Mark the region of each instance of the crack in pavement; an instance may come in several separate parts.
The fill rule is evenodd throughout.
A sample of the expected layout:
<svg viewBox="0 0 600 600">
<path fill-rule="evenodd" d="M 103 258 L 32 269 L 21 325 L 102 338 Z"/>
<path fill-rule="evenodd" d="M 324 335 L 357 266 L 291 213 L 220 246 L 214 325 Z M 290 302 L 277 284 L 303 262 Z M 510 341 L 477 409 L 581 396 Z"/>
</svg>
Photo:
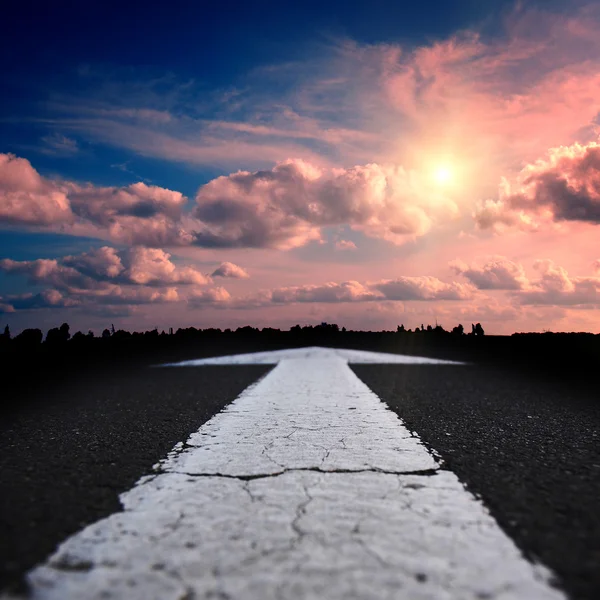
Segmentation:
<svg viewBox="0 0 600 600">
<path fill-rule="evenodd" d="M 376 468 L 362 469 L 333 469 L 329 470 L 318 467 L 307 467 L 305 468 L 298 468 L 282 469 L 281 471 L 251 475 L 233 475 L 225 473 L 198 473 L 173 470 L 163 471 L 158 471 L 157 474 L 177 474 L 195 478 L 217 478 L 234 479 L 242 481 L 250 481 L 278 477 L 287 473 L 294 472 L 314 472 L 324 474 L 376 473 L 401 476 L 405 475 L 429 477 L 437 474 L 444 469 L 436 468 L 410 471 L 390 471 Z"/>
</svg>

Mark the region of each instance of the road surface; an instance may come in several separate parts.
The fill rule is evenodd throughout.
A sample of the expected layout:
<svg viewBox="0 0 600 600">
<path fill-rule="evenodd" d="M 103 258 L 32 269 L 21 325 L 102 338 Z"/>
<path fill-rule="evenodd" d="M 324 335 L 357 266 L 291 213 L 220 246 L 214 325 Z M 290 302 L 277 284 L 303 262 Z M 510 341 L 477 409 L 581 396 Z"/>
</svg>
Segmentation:
<svg viewBox="0 0 600 600">
<path fill-rule="evenodd" d="M 481 498 L 501 527 L 528 557 L 537 558 L 559 576 L 561 586 L 574 598 L 597 598 L 600 587 L 597 571 L 600 530 L 596 500 L 600 496 L 598 443 L 600 416 L 593 399 L 522 377 L 473 366 L 396 364 L 384 365 L 352 365 L 354 372 L 395 411 L 409 428 L 440 455 L 443 469 L 426 464 L 397 473 L 391 468 L 385 477 L 428 477 L 427 472 L 457 477 Z M 126 491 L 178 442 L 182 441 L 266 372 L 270 366 L 205 366 L 184 368 L 150 369 L 68 390 L 56 390 L 54 398 L 14 414 L 3 426 L 0 476 L 3 494 L 2 518 L 4 583 L 13 582 L 43 559 L 66 537 L 119 509 L 117 494 Z M 403 498 L 381 508 L 378 515 L 389 515 L 390 524 L 399 522 L 393 511 Z M 312 487 L 326 484 L 313 481 L 289 482 L 285 489 Z M 416 572 L 415 581 L 426 589 L 427 572 Z M 301 477 L 321 478 L 325 475 L 307 470 Z M 332 497 L 341 496 L 340 482 L 333 484 Z M 349 474 L 355 477 L 373 477 L 367 472 Z M 383 557 L 387 563 L 395 553 Z"/>
</svg>

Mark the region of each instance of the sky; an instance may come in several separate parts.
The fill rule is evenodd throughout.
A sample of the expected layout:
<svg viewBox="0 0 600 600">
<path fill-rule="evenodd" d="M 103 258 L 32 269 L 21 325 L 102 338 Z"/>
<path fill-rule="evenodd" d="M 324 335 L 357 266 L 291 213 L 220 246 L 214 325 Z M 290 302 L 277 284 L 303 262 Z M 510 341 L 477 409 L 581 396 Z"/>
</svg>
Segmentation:
<svg viewBox="0 0 600 600">
<path fill-rule="evenodd" d="M 337 2 L 128 2 L 53 2 L 19 2 L 4 9 L 0 53 L 0 319 L 14 334 L 29 326 L 47 329 L 68 321 L 72 331 L 110 327 L 142 330 L 187 327 L 276 327 L 333 322 L 351 329 L 378 330 L 438 323 L 447 328 L 481 322 L 487 333 L 508 334 L 517 331 L 600 331 L 600 3 L 580 1 L 481 2 L 473 0 Z"/>
</svg>

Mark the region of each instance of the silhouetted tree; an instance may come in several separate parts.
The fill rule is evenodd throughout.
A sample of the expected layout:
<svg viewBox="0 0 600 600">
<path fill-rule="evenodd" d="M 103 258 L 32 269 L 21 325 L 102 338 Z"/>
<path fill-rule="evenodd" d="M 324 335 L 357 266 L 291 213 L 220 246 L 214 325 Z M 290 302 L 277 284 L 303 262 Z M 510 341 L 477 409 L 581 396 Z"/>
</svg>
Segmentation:
<svg viewBox="0 0 600 600">
<path fill-rule="evenodd" d="M 114 324 L 111 324 L 111 334 L 114 335 L 115 333 L 115 329 Z"/>
<path fill-rule="evenodd" d="M 31 349 L 40 345 L 43 338 L 43 334 L 41 330 L 37 329 L 30 328 L 25 330 L 15 337 L 13 341 L 16 347 L 20 349 Z"/>
<path fill-rule="evenodd" d="M 105 328 L 102 333 L 102 337 L 103 339 L 110 338 L 111 336 L 111 331 L 107 328 Z"/>
<path fill-rule="evenodd" d="M 133 337 L 132 336 L 131 332 L 124 330 L 119 330 L 115 331 L 111 336 L 113 339 L 117 340 L 121 340 L 129 338 Z M 156 335 L 158 335 L 158 331 L 157 330 L 153 330 L 153 334 L 155 331 Z"/>
<path fill-rule="evenodd" d="M 63 323 L 59 329 L 59 331 L 64 341 L 68 341 L 71 337 L 69 331 L 70 327 L 67 323 Z"/>
<path fill-rule="evenodd" d="M 397 327 L 397 333 L 404 333 L 406 332 L 405 328 L 403 324 L 402 324 L 398 326 Z"/>
<path fill-rule="evenodd" d="M 480 336 L 484 336 L 485 335 L 484 330 L 481 325 L 480 323 L 477 323 L 474 328 L 473 333 L 474 331 L 474 335 Z"/>
<path fill-rule="evenodd" d="M 63 323 L 59 328 L 53 328 L 48 331 L 46 338 L 46 344 L 57 344 L 66 343 L 70 339 L 69 326 L 67 323 Z"/>
<path fill-rule="evenodd" d="M 90 338 L 94 338 L 94 332 L 91 330 L 89 330 L 87 334 L 87 337 Z"/>
<path fill-rule="evenodd" d="M 459 324 L 459 325 L 453 328 L 452 333 L 455 335 L 462 336 L 464 333 L 464 328 L 462 324 Z"/>
<path fill-rule="evenodd" d="M 52 328 L 47 332 L 46 337 L 46 343 L 52 344 L 57 342 L 60 336 L 59 329 L 57 328 Z"/>
<path fill-rule="evenodd" d="M 9 348 L 11 338 L 10 331 L 8 326 L 7 324 L 2 335 L 0 335 L 0 349 L 4 350 Z"/>
</svg>

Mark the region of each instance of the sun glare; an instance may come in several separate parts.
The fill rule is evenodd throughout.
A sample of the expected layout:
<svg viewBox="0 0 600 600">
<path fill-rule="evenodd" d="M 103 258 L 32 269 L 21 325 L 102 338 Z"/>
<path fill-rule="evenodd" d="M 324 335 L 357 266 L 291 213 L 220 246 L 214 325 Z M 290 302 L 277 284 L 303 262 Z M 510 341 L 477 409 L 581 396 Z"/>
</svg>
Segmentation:
<svg viewBox="0 0 600 600">
<path fill-rule="evenodd" d="M 439 166 L 434 172 L 434 179 L 438 185 L 445 185 L 449 183 L 452 179 L 452 173 L 449 168 L 444 166 Z"/>
</svg>

